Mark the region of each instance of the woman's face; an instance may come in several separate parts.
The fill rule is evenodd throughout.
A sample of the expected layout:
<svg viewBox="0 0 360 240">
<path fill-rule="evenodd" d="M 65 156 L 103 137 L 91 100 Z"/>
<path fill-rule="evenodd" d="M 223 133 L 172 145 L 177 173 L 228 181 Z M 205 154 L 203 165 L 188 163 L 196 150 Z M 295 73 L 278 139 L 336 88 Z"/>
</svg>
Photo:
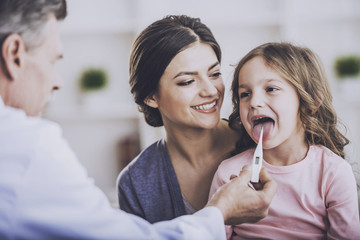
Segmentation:
<svg viewBox="0 0 360 240">
<path fill-rule="evenodd" d="M 160 112 L 165 126 L 178 126 L 182 128 L 187 127 L 210 129 L 214 128 L 218 123 L 220 119 L 220 111 L 224 94 L 224 85 L 220 70 L 220 64 L 213 49 L 207 44 L 197 42 L 176 55 L 168 65 L 160 79 L 158 92 L 153 96 L 145 101 L 146 104 L 154 108 L 158 108 Z"/>
</svg>

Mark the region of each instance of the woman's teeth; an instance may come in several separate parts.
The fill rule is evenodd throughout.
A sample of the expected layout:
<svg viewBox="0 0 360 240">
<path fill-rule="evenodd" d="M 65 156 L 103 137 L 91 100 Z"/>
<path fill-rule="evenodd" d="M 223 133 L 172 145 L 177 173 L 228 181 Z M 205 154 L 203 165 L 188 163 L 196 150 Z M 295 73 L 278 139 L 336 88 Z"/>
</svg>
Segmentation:
<svg viewBox="0 0 360 240">
<path fill-rule="evenodd" d="M 192 107 L 197 110 L 208 110 L 212 108 L 216 105 L 216 101 L 213 102 L 213 103 L 201 105 L 196 106 Z"/>
</svg>

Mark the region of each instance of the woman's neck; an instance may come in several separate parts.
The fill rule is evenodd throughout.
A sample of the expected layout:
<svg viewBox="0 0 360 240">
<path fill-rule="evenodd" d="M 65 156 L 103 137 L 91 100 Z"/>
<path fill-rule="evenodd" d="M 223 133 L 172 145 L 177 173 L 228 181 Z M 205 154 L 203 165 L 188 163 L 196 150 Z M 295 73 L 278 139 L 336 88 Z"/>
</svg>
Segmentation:
<svg viewBox="0 0 360 240">
<path fill-rule="evenodd" d="M 183 159 L 195 166 L 199 164 L 207 159 L 213 161 L 214 158 L 218 158 L 222 160 L 229 156 L 227 154 L 234 148 L 236 140 L 236 133 L 229 129 L 225 121 L 220 121 L 216 127 L 212 129 L 189 128 L 185 129 L 173 128 L 166 126 L 165 130 L 166 132 L 166 141 L 167 147 L 172 159 Z"/>
<path fill-rule="evenodd" d="M 197 165 L 200 159 L 202 159 L 204 155 L 212 151 L 215 146 L 214 141 L 216 138 L 216 129 L 190 129 L 182 130 L 172 129 L 166 128 L 166 142 L 169 153 L 172 159 L 182 159 L 186 160 L 193 165 Z"/>
<path fill-rule="evenodd" d="M 197 129 L 171 128 L 165 126 L 167 136 L 166 137 L 166 143 L 179 183 L 182 193 L 190 204 L 197 210 L 201 209 L 206 203 L 208 199 L 208 195 L 213 177 L 215 172 L 222 160 L 228 157 L 230 152 L 234 149 L 236 140 L 235 135 L 236 136 L 235 132 L 230 129 L 225 121 L 220 121 L 218 125 L 212 129 Z"/>
</svg>

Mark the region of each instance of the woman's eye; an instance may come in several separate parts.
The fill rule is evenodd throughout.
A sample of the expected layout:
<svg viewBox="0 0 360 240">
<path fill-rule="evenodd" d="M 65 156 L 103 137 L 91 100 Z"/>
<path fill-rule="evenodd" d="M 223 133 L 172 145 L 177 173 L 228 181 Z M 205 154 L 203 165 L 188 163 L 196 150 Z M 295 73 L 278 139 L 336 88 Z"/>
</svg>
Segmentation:
<svg viewBox="0 0 360 240">
<path fill-rule="evenodd" d="M 194 82 L 194 80 L 187 80 L 189 81 L 183 81 L 176 84 L 179 86 L 186 86 Z"/>
<path fill-rule="evenodd" d="M 222 75 L 221 72 L 216 72 L 212 74 L 211 73 L 210 77 L 215 77 L 216 78 Z"/>
</svg>

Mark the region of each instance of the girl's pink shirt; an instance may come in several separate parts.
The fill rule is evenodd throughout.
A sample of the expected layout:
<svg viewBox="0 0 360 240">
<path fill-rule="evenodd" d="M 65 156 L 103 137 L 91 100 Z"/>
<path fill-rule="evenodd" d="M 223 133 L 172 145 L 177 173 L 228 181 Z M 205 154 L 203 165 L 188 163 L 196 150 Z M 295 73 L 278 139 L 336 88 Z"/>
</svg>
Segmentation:
<svg viewBox="0 0 360 240">
<path fill-rule="evenodd" d="M 355 178 L 349 163 L 325 147 L 318 145 L 310 146 L 306 159 L 288 166 L 273 166 L 263 160 L 263 165 L 267 170 L 269 174 L 278 184 L 278 189 L 271 203 L 268 216 L 256 223 L 226 226 L 228 240 L 233 230 L 237 234 L 232 239 L 256 238 L 285 239 L 360 239 L 360 231 L 358 198 Z M 219 167 L 214 177 L 209 196 L 213 195 L 220 186 L 228 182 L 231 174 L 237 174 L 245 164 L 251 164 L 254 149 L 250 149 L 229 159 L 223 161 Z"/>
</svg>

